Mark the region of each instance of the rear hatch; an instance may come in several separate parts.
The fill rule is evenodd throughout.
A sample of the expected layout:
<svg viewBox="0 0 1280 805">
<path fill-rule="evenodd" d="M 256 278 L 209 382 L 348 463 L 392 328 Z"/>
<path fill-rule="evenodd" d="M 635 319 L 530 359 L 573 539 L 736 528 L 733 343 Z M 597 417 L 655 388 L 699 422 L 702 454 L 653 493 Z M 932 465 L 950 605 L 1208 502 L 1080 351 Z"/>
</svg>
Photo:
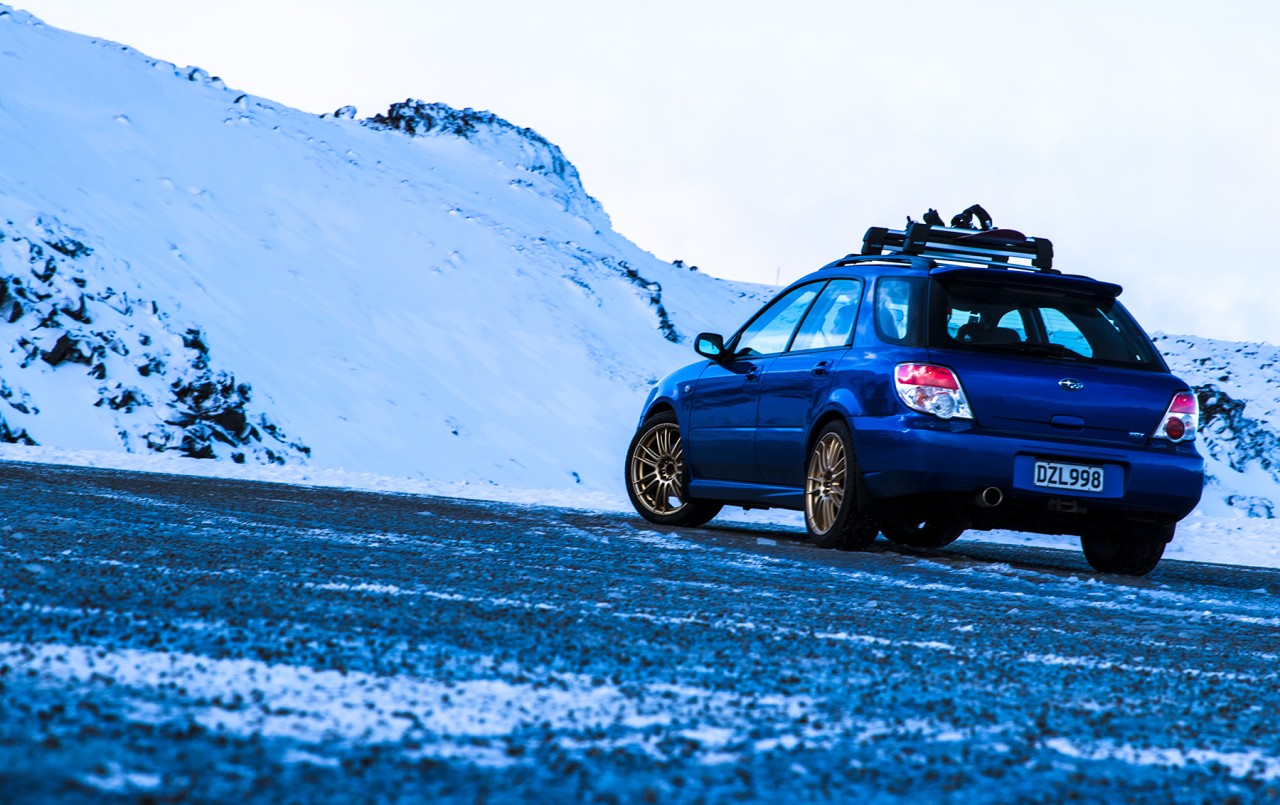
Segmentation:
<svg viewBox="0 0 1280 805">
<path fill-rule="evenodd" d="M 1143 331 L 1116 300 L 1120 287 L 1080 277 L 980 268 L 946 268 L 933 271 L 928 336 L 931 360 L 955 369 L 977 422 L 982 428 L 1021 434 L 1073 438 L 1129 444 L 1145 443 L 1162 420 L 1175 392 L 1188 387 L 1172 375 Z"/>
</svg>

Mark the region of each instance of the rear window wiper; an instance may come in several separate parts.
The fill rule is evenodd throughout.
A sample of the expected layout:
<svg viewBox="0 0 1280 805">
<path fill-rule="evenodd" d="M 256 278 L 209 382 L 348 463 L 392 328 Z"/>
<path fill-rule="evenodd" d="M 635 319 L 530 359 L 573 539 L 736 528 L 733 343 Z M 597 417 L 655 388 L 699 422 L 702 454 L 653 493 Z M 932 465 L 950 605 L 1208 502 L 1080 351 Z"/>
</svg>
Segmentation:
<svg viewBox="0 0 1280 805">
<path fill-rule="evenodd" d="M 1041 357 L 1049 357 L 1062 360 L 1073 361 L 1084 359 L 1087 357 L 1060 344 L 1035 342 L 1008 341 L 990 343 L 975 342 L 969 343 L 959 342 L 966 348 L 994 351 L 1003 351 L 1016 352 Z"/>
<path fill-rule="evenodd" d="M 1064 360 L 1084 360 L 1085 356 L 1060 344 L 1054 343 L 1028 342 L 1013 342 L 1009 343 L 996 345 L 1000 348 L 1006 348 L 1038 356 L 1044 356 Z"/>
</svg>

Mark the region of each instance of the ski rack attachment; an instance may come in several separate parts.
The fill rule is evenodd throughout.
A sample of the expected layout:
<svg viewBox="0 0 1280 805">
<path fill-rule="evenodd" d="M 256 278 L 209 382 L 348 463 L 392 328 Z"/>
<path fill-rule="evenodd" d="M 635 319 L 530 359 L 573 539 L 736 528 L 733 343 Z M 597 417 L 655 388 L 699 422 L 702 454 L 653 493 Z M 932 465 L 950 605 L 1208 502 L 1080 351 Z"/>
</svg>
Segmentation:
<svg viewBox="0 0 1280 805">
<path fill-rule="evenodd" d="M 881 227 L 869 227 L 864 237 L 861 255 L 885 255 L 900 254 L 1000 268 L 1061 273 L 1052 267 L 1053 247 L 1049 239 L 1028 237 L 1009 229 L 976 230 L 945 227 L 910 221 L 905 230 L 893 230 Z"/>
</svg>

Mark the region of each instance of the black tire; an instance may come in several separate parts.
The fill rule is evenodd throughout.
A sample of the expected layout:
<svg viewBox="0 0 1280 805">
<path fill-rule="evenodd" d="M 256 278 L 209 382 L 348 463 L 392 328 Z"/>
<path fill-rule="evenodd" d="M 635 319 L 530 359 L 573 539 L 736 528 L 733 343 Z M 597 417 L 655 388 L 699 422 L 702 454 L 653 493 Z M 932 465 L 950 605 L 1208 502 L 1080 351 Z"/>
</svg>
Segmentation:
<svg viewBox="0 0 1280 805">
<path fill-rule="evenodd" d="M 940 506 L 927 512 L 922 519 L 900 516 L 883 518 L 880 523 L 880 530 L 888 540 L 900 546 L 923 549 L 937 549 L 949 545 L 958 539 L 966 530 L 966 525 L 960 516 L 945 507 Z"/>
<path fill-rule="evenodd" d="M 629 498 L 640 515 L 654 524 L 693 527 L 703 525 L 717 515 L 723 507 L 721 503 L 688 499 L 686 489 L 687 481 L 677 417 L 674 412 L 664 411 L 647 418 L 634 436 L 628 449 L 624 472 Z"/>
<path fill-rule="evenodd" d="M 852 471 L 856 463 L 850 432 L 845 422 L 837 420 L 827 424 L 817 435 L 806 461 L 805 520 L 810 542 L 816 547 L 849 550 L 861 550 L 870 546 L 876 538 L 879 530 L 875 520 L 862 512 L 858 507 L 857 490 Z"/>
<path fill-rule="evenodd" d="M 1160 562 L 1167 544 L 1174 536 L 1175 524 L 1125 523 L 1121 522 L 1081 537 L 1081 545 L 1087 561 L 1093 569 L 1099 572 L 1142 577 L 1152 571 Z"/>
</svg>

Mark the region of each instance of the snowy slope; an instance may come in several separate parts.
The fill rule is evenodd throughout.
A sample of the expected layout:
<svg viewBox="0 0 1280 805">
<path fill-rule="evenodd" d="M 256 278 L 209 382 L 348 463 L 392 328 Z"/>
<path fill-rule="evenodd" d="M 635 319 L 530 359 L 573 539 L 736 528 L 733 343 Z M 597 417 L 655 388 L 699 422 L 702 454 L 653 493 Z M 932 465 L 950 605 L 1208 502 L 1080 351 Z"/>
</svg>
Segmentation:
<svg viewBox="0 0 1280 805">
<path fill-rule="evenodd" d="M 1159 334 L 1153 338 L 1174 372 L 1194 388 L 1201 403 L 1201 452 L 1205 455 L 1207 480 L 1202 512 L 1220 516 L 1240 514 L 1271 519 L 1280 515 L 1280 348 L 1266 343 L 1241 343 L 1202 338 Z"/>
<path fill-rule="evenodd" d="M 658 260 L 618 235 L 558 148 L 534 133 L 489 114 L 407 102 L 372 121 L 356 121 L 351 109 L 320 119 L 226 87 L 203 71 L 154 61 L 128 48 L 52 29 L 23 12 L 0 8 L 0 265 L 0 274 L 47 300 L 0 324 L 0 364 L 10 404 L 2 413 L 9 437 L 60 448 L 166 450 L 240 460 L 296 462 L 413 477 L 492 481 L 510 485 L 611 487 L 642 396 L 655 378 L 690 358 L 689 335 L 734 327 L 758 302 L 755 293 Z M 166 369 L 143 377 L 138 369 L 156 361 Z M 217 390 L 193 403 L 188 389 Z"/>
</svg>

